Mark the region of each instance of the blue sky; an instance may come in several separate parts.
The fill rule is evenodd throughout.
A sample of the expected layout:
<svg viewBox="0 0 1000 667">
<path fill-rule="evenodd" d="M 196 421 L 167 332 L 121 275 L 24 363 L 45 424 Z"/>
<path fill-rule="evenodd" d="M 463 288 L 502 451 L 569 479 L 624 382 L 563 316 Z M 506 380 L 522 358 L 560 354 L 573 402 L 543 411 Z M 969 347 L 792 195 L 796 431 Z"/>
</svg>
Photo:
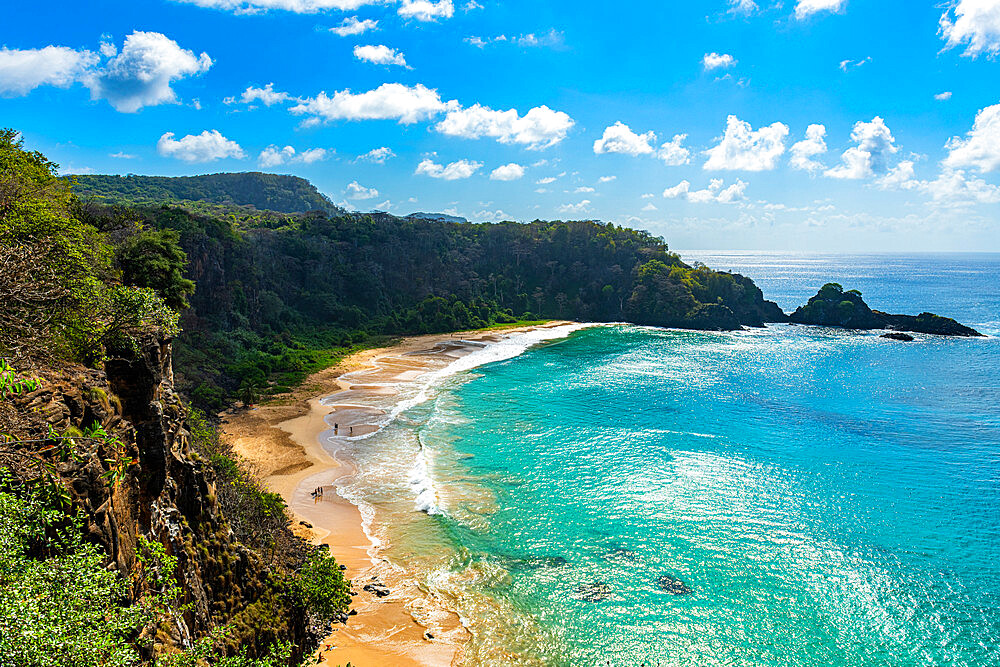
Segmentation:
<svg viewBox="0 0 1000 667">
<path fill-rule="evenodd" d="M 189 174 L 259 170 L 296 174 L 311 180 L 335 201 L 358 210 L 442 211 L 476 220 L 599 219 L 650 230 L 678 249 L 903 250 L 1000 250 L 1000 0 L 910 1 L 880 0 L 706 0 L 702 2 L 627 2 L 487 0 L 96 0 L 48 3 L 43 14 L 33 3 L 10 3 L 0 33 L 0 124 L 21 130 L 27 143 L 60 163 L 65 173 Z"/>
</svg>

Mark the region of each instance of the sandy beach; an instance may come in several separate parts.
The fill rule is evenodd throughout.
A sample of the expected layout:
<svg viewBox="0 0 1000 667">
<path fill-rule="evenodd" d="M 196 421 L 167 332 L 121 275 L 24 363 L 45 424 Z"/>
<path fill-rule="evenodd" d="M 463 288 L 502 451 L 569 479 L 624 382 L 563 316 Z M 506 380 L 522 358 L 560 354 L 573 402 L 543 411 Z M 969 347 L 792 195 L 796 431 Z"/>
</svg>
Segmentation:
<svg viewBox="0 0 1000 667">
<path fill-rule="evenodd" d="M 249 461 L 272 491 L 282 494 L 289 507 L 295 532 L 312 542 L 328 544 L 337 561 L 347 567 L 346 574 L 352 581 L 353 607 L 357 612 L 346 625 L 336 624 L 332 635 L 320 646 L 321 665 L 450 665 L 462 662 L 462 646 L 469 637 L 458 616 L 428 597 L 379 555 L 365 531 L 360 509 L 336 494 L 337 483 L 356 473 L 349 459 L 338 455 L 336 444 L 338 437 L 357 437 L 373 432 L 386 410 L 365 403 L 386 404 L 403 386 L 505 336 L 534 329 L 561 326 L 569 322 L 552 322 L 535 327 L 410 337 L 391 347 L 365 350 L 345 358 L 339 365 L 312 375 L 290 394 L 245 411 L 223 413 L 222 434 L 240 456 Z M 390 594 L 382 598 L 362 588 L 370 582 L 388 586 Z M 433 619 L 433 632 L 414 618 Z M 334 445 L 324 449 L 323 440 Z"/>
</svg>

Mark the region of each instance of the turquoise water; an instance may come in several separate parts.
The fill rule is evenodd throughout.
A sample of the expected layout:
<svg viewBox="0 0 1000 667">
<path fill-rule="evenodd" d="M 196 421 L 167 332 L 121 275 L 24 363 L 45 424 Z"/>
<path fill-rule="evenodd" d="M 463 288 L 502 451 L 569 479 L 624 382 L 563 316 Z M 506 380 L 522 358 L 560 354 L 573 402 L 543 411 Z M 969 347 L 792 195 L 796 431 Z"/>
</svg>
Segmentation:
<svg viewBox="0 0 1000 667">
<path fill-rule="evenodd" d="M 726 665 L 1000 665 L 1000 338 L 961 340 L 921 336 L 912 344 L 895 343 L 872 334 L 783 325 L 736 333 L 692 333 L 625 326 L 589 328 L 452 378 L 430 402 L 411 409 L 397 428 L 411 430 L 427 448 L 441 513 L 426 516 L 420 544 L 447 545 L 424 586 L 443 581 L 466 619 L 481 613 L 467 654 L 471 663 Z M 936 311 L 992 334 L 1000 334 L 1000 255 L 897 257 L 699 254 L 683 256 L 746 273 L 788 311 L 830 279 L 861 289 L 872 307 L 901 312 Z"/>
</svg>

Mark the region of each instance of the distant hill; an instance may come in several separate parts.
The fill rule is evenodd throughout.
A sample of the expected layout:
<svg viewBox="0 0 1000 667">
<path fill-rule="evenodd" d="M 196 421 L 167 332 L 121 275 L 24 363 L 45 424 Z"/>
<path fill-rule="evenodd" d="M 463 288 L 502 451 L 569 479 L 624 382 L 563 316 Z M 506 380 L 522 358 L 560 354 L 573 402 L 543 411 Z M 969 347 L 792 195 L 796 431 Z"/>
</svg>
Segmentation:
<svg viewBox="0 0 1000 667">
<path fill-rule="evenodd" d="M 442 213 L 435 213 L 415 212 L 406 216 L 407 219 L 435 221 L 440 222 L 467 223 L 468 221 L 466 218 Z"/>
<path fill-rule="evenodd" d="M 202 201 L 214 204 L 247 206 L 284 213 L 299 213 L 316 210 L 332 215 L 342 215 L 346 212 L 335 205 L 308 181 L 300 177 L 256 172 L 222 173 L 185 177 L 94 175 L 73 176 L 77 184 L 74 189 L 79 198 L 111 204 L 144 204 L 168 201 Z"/>
</svg>

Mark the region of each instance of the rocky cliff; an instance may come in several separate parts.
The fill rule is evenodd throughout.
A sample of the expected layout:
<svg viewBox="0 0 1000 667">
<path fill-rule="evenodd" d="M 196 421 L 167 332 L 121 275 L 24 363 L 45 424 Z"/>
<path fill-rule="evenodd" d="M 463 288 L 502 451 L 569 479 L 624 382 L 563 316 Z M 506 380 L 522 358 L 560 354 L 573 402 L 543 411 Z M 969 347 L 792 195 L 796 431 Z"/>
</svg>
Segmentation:
<svg viewBox="0 0 1000 667">
<path fill-rule="evenodd" d="M 266 563 L 263 556 L 239 543 L 217 505 L 213 472 L 190 448 L 185 408 L 174 389 L 170 341 L 147 341 L 134 357 L 108 360 L 103 371 L 74 366 L 36 371 L 40 386 L 2 402 L 0 429 L 25 442 L 0 447 L 0 465 L 26 480 L 45 474 L 52 477 L 66 504 L 82 512 L 88 537 L 105 549 L 109 565 L 136 583 L 134 597 L 141 596 L 139 548 L 140 537 L 164 544 L 167 554 L 178 557 L 177 580 L 182 592 L 181 611 L 156 628 L 146 629 L 155 652 L 185 646 L 216 629 L 226 625 L 228 653 L 246 646 L 249 656 L 263 654 L 274 642 L 285 641 L 295 644 L 297 659 L 315 643 L 322 628 L 311 628 L 307 613 L 284 592 L 280 581 L 300 554 L 286 548 L 278 559 Z M 100 428 L 107 437 L 88 438 Z"/>
<path fill-rule="evenodd" d="M 818 325 L 855 329 L 874 330 L 884 329 L 950 336 L 961 336 L 965 337 L 982 336 L 979 332 L 952 319 L 925 312 L 916 316 L 891 314 L 871 309 L 864 301 L 860 292 L 856 290 L 844 291 L 841 285 L 834 283 L 828 283 L 804 306 L 799 307 L 789 318 L 792 323 Z"/>
</svg>

